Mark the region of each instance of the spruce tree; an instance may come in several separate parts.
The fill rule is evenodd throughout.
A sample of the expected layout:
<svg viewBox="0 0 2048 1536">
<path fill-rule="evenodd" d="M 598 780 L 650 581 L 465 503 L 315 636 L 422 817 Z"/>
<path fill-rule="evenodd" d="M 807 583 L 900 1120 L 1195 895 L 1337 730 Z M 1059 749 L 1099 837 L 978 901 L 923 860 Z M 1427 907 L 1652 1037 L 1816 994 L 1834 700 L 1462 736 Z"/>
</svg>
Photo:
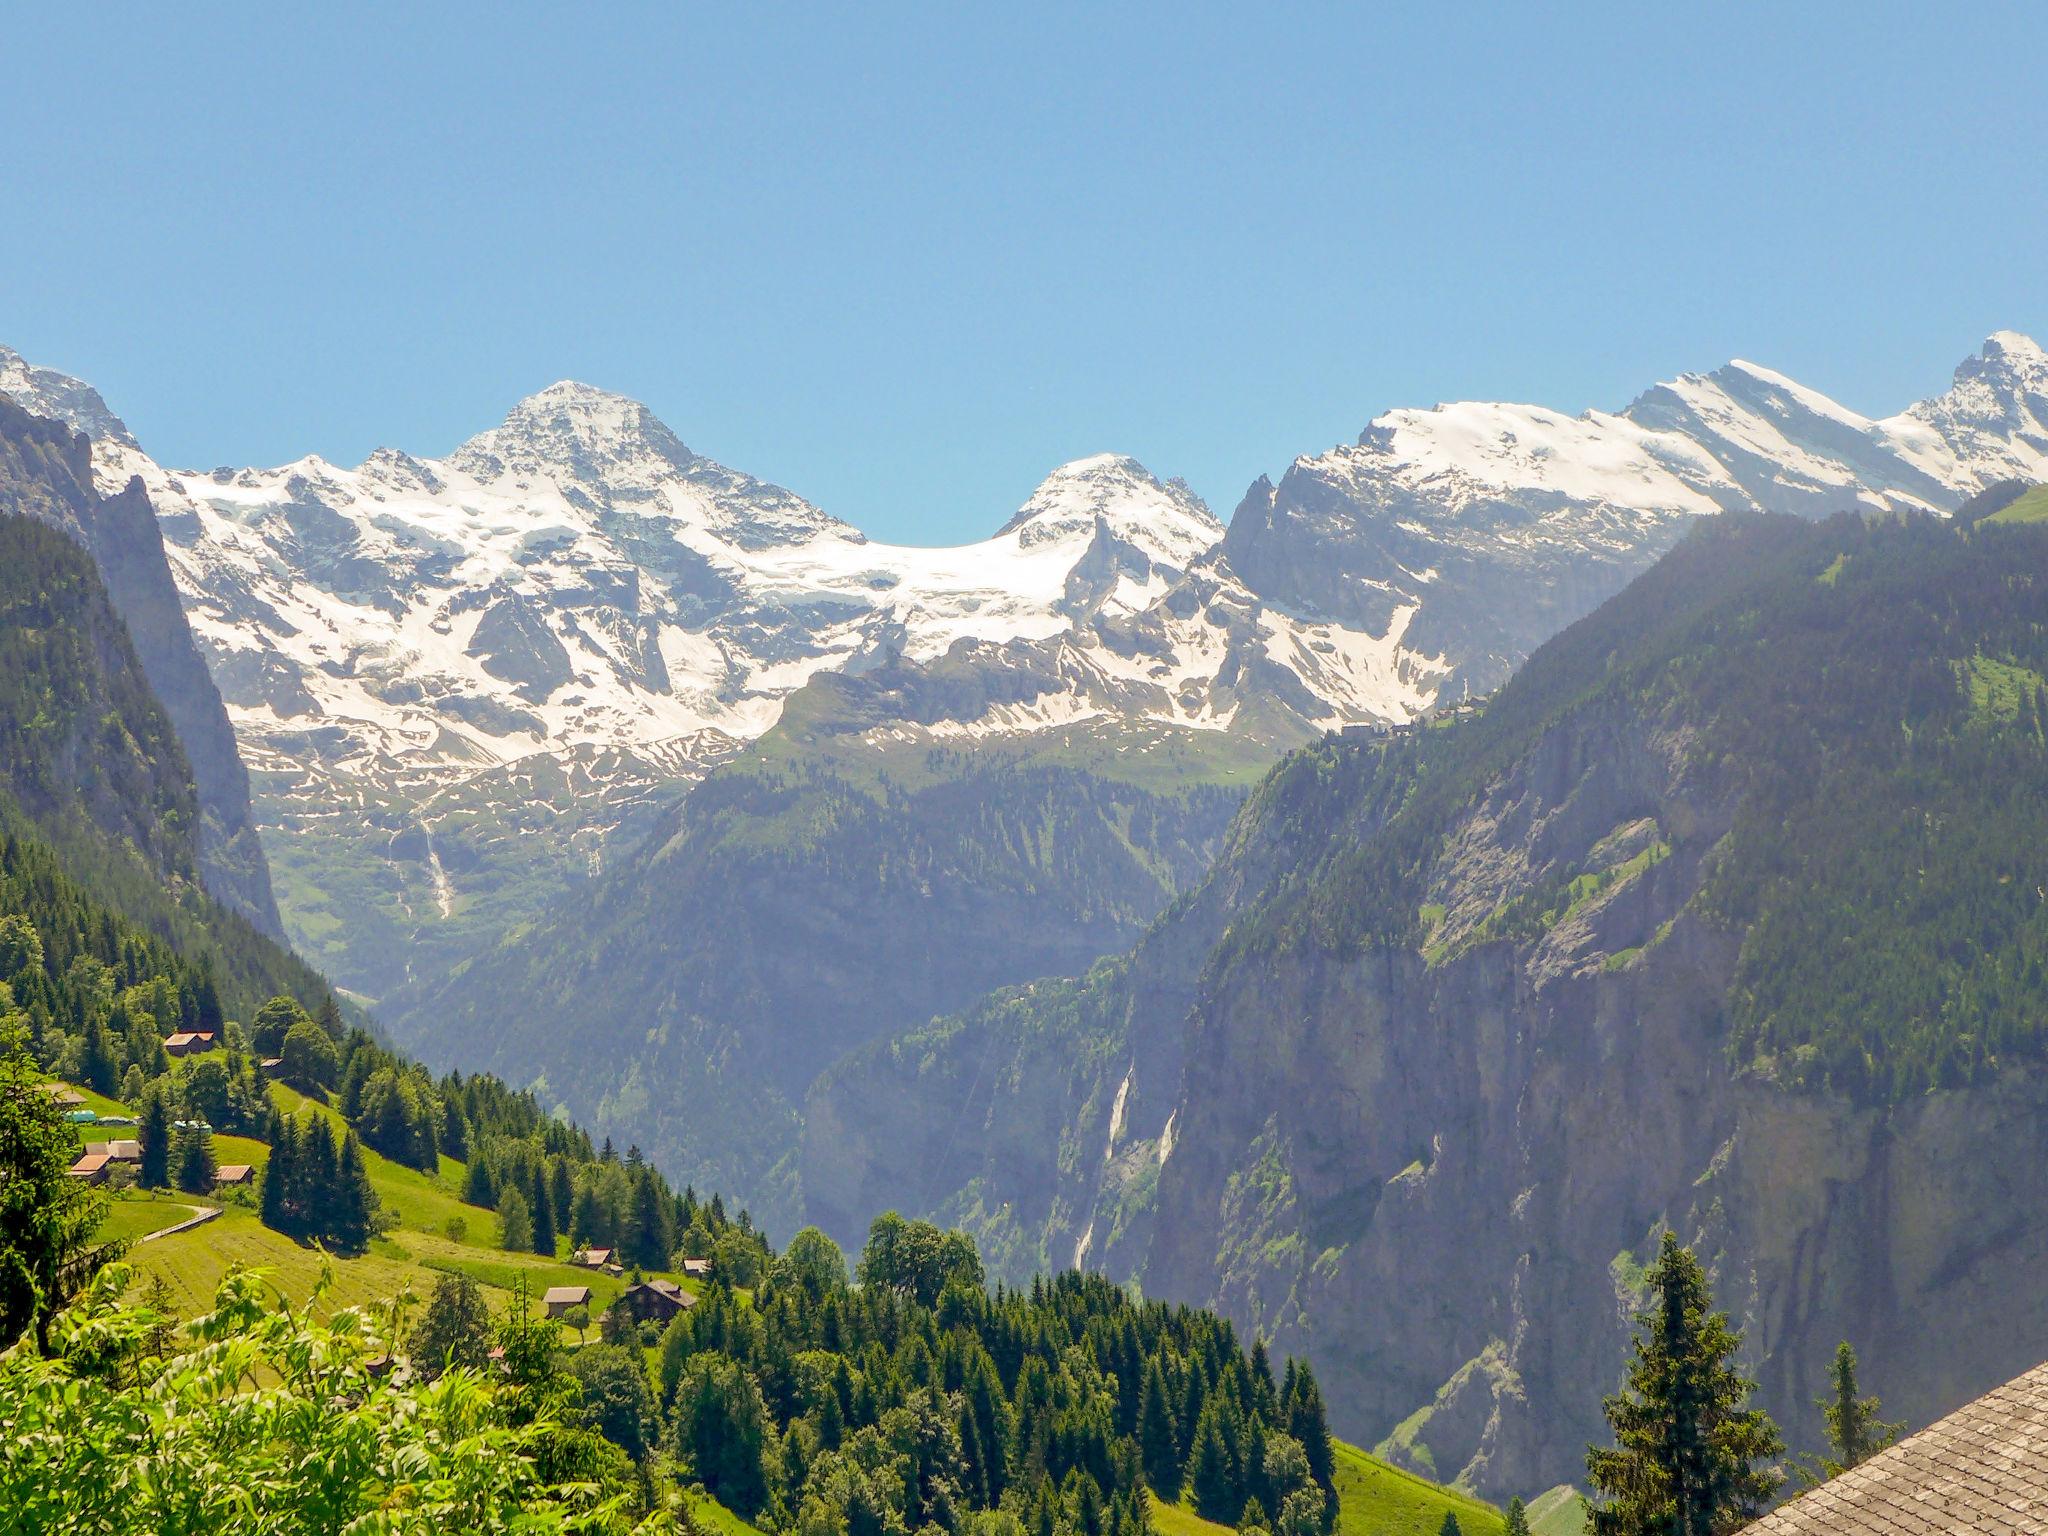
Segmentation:
<svg viewBox="0 0 2048 1536">
<path fill-rule="evenodd" d="M 1155 1356 L 1146 1372 L 1139 1418 L 1138 1437 L 1146 1479 L 1162 1500 L 1172 1503 L 1179 1498 L 1181 1488 L 1180 1431 L 1170 1403 L 1163 1369 L 1159 1358 Z"/>
<path fill-rule="evenodd" d="M 212 1191 L 214 1174 L 217 1166 L 210 1133 L 203 1125 L 191 1124 L 178 1132 L 175 1145 L 175 1172 L 177 1187 L 186 1193 L 204 1194 Z"/>
<path fill-rule="evenodd" d="M 1454 1511 L 1446 1511 L 1438 1530 L 1437 1536 L 1462 1536 L 1462 1531 Z"/>
<path fill-rule="evenodd" d="M 157 1189 L 168 1187 L 170 1175 L 171 1125 L 169 1107 L 161 1085 L 151 1083 L 142 1096 L 138 1118 L 138 1139 L 140 1147 L 140 1164 L 138 1181 L 144 1188 Z"/>
<path fill-rule="evenodd" d="M 336 1206 L 338 1157 L 331 1126 L 325 1115 L 315 1114 L 309 1117 L 302 1132 L 295 1169 L 295 1193 L 302 1233 L 321 1237 L 329 1231 Z"/>
<path fill-rule="evenodd" d="M 1775 1426 L 1761 1410 L 1747 1406 L 1755 1385 L 1730 1365 L 1742 1341 L 1724 1314 L 1714 1311 L 1705 1273 L 1694 1255 L 1667 1230 L 1648 1281 L 1654 1296 L 1637 1321 L 1626 1387 L 1602 1404 L 1617 1441 L 1613 1448 L 1588 1448 L 1588 1477 L 1599 1501 L 1590 1514 L 1594 1536 L 1724 1536 L 1757 1518 L 1784 1479 L 1769 1462 L 1785 1449 Z"/>
<path fill-rule="evenodd" d="M 1250 1361 L 1251 1410 L 1269 1423 L 1276 1421 L 1276 1390 L 1265 1340 L 1261 1335 L 1255 1339 Z"/>
<path fill-rule="evenodd" d="M 500 1247 L 506 1251 L 530 1251 L 532 1247 L 532 1223 L 527 1200 L 516 1186 L 508 1186 L 501 1196 L 498 1208 L 501 1232 Z"/>
<path fill-rule="evenodd" d="M 1311 1367 L 1305 1359 L 1297 1364 L 1289 1361 L 1293 1384 L 1291 1396 L 1284 1406 L 1287 1432 L 1301 1443 L 1309 1464 L 1312 1479 L 1324 1494 L 1326 1530 L 1334 1523 L 1338 1502 L 1334 1483 L 1335 1453 L 1328 1427 L 1325 1405 Z"/>
<path fill-rule="evenodd" d="M 1190 1356 L 1187 1362 L 1186 1378 L 1176 1416 L 1181 1441 L 1180 1452 L 1185 1477 L 1207 1398 L 1207 1385 L 1199 1356 Z"/>
<path fill-rule="evenodd" d="M 571 1224 L 574 1198 L 574 1184 L 567 1159 L 562 1157 L 550 1158 L 549 1182 L 554 1224 L 558 1231 L 566 1231 Z"/>
<path fill-rule="evenodd" d="M 533 1173 L 529 1203 L 531 1226 L 531 1247 L 536 1254 L 553 1257 L 556 1251 L 556 1232 L 552 1197 L 543 1167 L 537 1163 Z"/>
<path fill-rule="evenodd" d="M 1245 1496 L 1238 1431 L 1234 1427 L 1235 1404 L 1227 1393 L 1219 1389 L 1210 1395 L 1201 1416 L 1186 1470 L 1186 1481 L 1197 1510 L 1205 1519 L 1229 1524 L 1242 1507 Z"/>
<path fill-rule="evenodd" d="M 1904 1425 L 1880 1419 L 1881 1402 L 1877 1396 L 1860 1396 L 1857 1358 L 1849 1342 L 1839 1343 L 1832 1369 L 1833 1395 L 1818 1401 L 1833 1455 L 1819 1459 L 1821 1479 L 1831 1478 L 1858 1465 L 1895 1442 Z"/>
<path fill-rule="evenodd" d="M 361 1252 L 367 1245 L 372 1230 L 377 1201 L 369 1180 L 360 1142 L 352 1130 L 345 1135 L 341 1145 L 327 1230 L 338 1248 L 349 1253 Z"/>
<path fill-rule="evenodd" d="M 488 1209 L 495 1209 L 498 1199 L 498 1193 L 489 1162 L 479 1148 L 472 1155 L 467 1168 L 462 1199 L 468 1204 Z"/>
<path fill-rule="evenodd" d="M 117 1090 L 119 1073 L 104 1020 L 95 1009 L 85 1025 L 80 1072 L 88 1087 L 103 1095 L 112 1096 Z"/>
<path fill-rule="evenodd" d="M 1532 1536 L 1523 1500 L 1518 1496 L 1510 1499 L 1506 1512 L 1504 1536 Z"/>
<path fill-rule="evenodd" d="M 621 1246 L 627 1263 L 657 1270 L 667 1265 L 671 1248 L 663 1199 L 655 1178 L 644 1167 L 637 1166 L 632 1182 L 631 1212 Z"/>
<path fill-rule="evenodd" d="M 281 1114 L 275 1117 L 271 1135 L 271 1149 L 262 1178 L 260 1197 L 260 1219 L 263 1225 L 291 1236 L 300 1235 L 294 1207 L 296 1174 L 295 1169 L 297 1142 L 296 1124 L 290 1117 Z"/>
</svg>

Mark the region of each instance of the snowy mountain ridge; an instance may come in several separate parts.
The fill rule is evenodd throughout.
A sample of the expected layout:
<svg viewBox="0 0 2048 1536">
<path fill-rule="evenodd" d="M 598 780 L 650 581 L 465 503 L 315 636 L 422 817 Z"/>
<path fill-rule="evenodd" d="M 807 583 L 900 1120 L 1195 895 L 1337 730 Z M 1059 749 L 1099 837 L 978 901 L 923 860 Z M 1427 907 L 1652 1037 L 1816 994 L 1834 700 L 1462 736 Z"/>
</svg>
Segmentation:
<svg viewBox="0 0 2048 1536">
<path fill-rule="evenodd" d="M 1470 402 L 1383 413 L 1350 444 L 1295 460 L 1278 483 L 1256 482 L 1226 528 L 1189 488 L 1110 453 L 1059 466 L 989 539 L 948 549 L 882 545 L 795 494 L 696 454 L 643 404 L 575 381 L 550 385 L 441 459 L 381 448 L 352 469 L 313 456 L 270 469 L 168 470 L 154 462 L 91 387 L 0 349 L 0 392 L 94 435 L 95 476 L 110 491 L 138 475 L 155 506 L 178 588 L 256 778 L 259 821 L 315 835 L 277 844 L 288 922 L 305 942 L 324 903 L 380 901 L 398 929 L 470 922 L 494 932 L 542 891 L 587 871 L 656 804 L 771 727 L 789 695 L 822 671 L 941 666 L 951 681 L 887 737 L 957 743 L 1096 722 L 1233 734 L 1277 748 L 1346 722 L 1412 720 L 1446 693 L 1490 689 L 1534 646 L 1624 584 L 1699 515 L 1754 508 L 1818 515 L 1850 507 L 1944 511 L 1999 478 L 2048 479 L 2048 356 L 2025 336 L 1999 331 L 1957 369 L 1951 389 L 1887 418 L 1870 420 L 1774 371 L 1744 361 L 1655 385 L 1618 413 Z M 393 983 L 388 960 L 359 964 L 308 946 L 347 983 L 374 994 Z M 466 847 L 450 836 L 457 806 L 474 824 Z"/>
</svg>

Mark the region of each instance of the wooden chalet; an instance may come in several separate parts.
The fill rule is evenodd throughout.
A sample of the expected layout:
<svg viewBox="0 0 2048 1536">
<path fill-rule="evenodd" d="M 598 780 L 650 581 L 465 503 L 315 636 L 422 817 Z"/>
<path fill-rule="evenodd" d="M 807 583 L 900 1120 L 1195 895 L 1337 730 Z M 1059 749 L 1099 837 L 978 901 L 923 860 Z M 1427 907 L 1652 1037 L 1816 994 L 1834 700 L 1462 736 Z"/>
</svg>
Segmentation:
<svg viewBox="0 0 2048 1536">
<path fill-rule="evenodd" d="M 696 1298 L 673 1281 L 656 1278 L 646 1280 L 627 1287 L 614 1305 L 623 1309 L 637 1321 L 665 1322 L 696 1303 Z"/>
<path fill-rule="evenodd" d="M 576 1307 L 589 1305 L 592 1293 L 588 1285 L 552 1286 L 545 1293 L 543 1299 L 548 1317 L 557 1318 Z"/>
</svg>

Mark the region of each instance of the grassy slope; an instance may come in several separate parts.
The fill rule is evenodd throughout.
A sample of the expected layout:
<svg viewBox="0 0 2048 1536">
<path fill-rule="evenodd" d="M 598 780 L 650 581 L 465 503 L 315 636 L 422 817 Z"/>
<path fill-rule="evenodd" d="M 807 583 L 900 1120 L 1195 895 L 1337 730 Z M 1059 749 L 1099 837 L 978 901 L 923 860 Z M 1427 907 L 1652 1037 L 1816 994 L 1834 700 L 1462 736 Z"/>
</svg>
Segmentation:
<svg viewBox="0 0 2048 1536">
<path fill-rule="evenodd" d="M 759 1529 L 709 1496 L 701 1493 L 687 1494 L 690 1515 L 698 1528 L 709 1536 L 763 1536 Z"/>
<path fill-rule="evenodd" d="M 2001 524 L 2021 524 L 2048 521 L 2048 487 L 2038 487 L 2025 493 L 2004 508 L 1984 520 L 1988 523 Z"/>
<path fill-rule="evenodd" d="M 193 1216 L 192 1207 L 199 1203 L 184 1196 L 131 1190 L 116 1199 L 96 1235 L 103 1240 L 136 1241 L 148 1234 L 174 1225 Z"/>
<path fill-rule="evenodd" d="M 1583 1496 L 1570 1485 L 1562 1485 L 1540 1496 L 1529 1504 L 1527 1510 L 1532 1536 L 1583 1536 L 1588 1527 Z"/>
<path fill-rule="evenodd" d="M 553 1285 L 589 1284 L 596 1315 L 623 1291 L 625 1280 L 530 1253 L 507 1253 L 495 1247 L 496 1213 L 464 1203 L 459 1196 L 466 1166 L 445 1156 L 435 1177 L 404 1166 L 365 1148 L 366 1170 L 380 1201 L 398 1217 L 398 1225 L 358 1258 L 334 1259 L 334 1306 L 386 1303 L 407 1288 L 423 1301 L 442 1272 L 461 1271 L 480 1282 L 495 1307 L 507 1305 L 522 1278 L 538 1314 L 544 1290 Z M 131 1191 L 118 1195 L 101 1234 L 132 1239 L 183 1220 L 190 1206 L 224 1204 L 223 1217 L 200 1228 L 133 1248 L 129 1258 L 144 1277 L 163 1276 L 179 1313 L 189 1318 L 207 1310 L 220 1279 L 233 1267 L 264 1268 L 291 1299 L 304 1300 L 321 1274 L 323 1255 L 261 1225 L 247 1206 L 180 1194 L 164 1196 Z M 265 1143 L 244 1137 L 216 1136 L 217 1161 L 264 1166 L 269 1151 Z M 342 1124 L 332 1107 L 274 1083 L 271 1091 L 281 1107 L 297 1115 L 310 1109 Z M 124 1105 L 89 1094 L 91 1106 L 105 1113 L 127 1113 Z M 450 1219 L 461 1218 L 463 1238 L 450 1236 Z M 694 1293 L 699 1283 L 672 1276 Z"/>
<path fill-rule="evenodd" d="M 1338 1442 L 1335 1477 L 1339 1501 L 1339 1532 L 1347 1536 L 1437 1536 L 1446 1512 L 1456 1514 L 1462 1536 L 1500 1536 L 1505 1522 L 1499 1510 L 1472 1496 L 1442 1486 L 1381 1461 L 1352 1445 Z"/>
<path fill-rule="evenodd" d="M 1462 1536 L 1500 1536 L 1505 1523 L 1501 1511 L 1479 1500 L 1390 1465 L 1349 1444 L 1337 1442 L 1336 1480 L 1339 1500 L 1338 1536 L 1438 1536 L 1446 1513 L 1455 1513 Z M 1168 1504 L 1152 1498 L 1152 1521 L 1158 1536 L 1226 1536 L 1232 1527 L 1203 1519 L 1187 1503 Z"/>
</svg>

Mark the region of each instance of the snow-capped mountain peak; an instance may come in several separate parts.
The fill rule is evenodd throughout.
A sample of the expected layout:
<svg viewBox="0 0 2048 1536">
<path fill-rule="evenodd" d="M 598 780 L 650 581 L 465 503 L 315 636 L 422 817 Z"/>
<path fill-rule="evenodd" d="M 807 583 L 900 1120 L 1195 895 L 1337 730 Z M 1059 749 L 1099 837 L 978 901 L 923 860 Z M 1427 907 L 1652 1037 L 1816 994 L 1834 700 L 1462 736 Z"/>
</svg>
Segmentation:
<svg viewBox="0 0 2048 1536">
<path fill-rule="evenodd" d="M 13 397 L 26 408 L 64 422 L 75 431 L 84 431 L 97 443 L 106 442 L 132 448 L 137 444 L 126 426 L 92 386 L 51 369 L 31 364 L 12 349 L 0 344 L 0 393 Z"/>
<path fill-rule="evenodd" d="M 449 465 L 487 481 L 507 475 L 571 473 L 579 479 L 598 480 L 622 470 L 643 472 L 655 464 L 686 471 L 698 458 L 675 433 L 641 402 L 579 382 L 564 379 L 515 403 L 502 423 L 467 440 L 448 457 Z"/>
<path fill-rule="evenodd" d="M 1979 350 L 1956 367 L 1951 388 L 1940 396 L 1918 403 L 1884 425 L 1919 434 L 1929 453 L 1955 482 L 1975 491 L 2007 477 L 2048 482 L 2048 354 L 2030 336 L 2003 329 L 1989 335 Z"/>
<path fill-rule="evenodd" d="M 1144 551 L 1152 559 L 1182 571 L 1223 536 L 1223 524 L 1185 483 L 1178 479 L 1162 482 L 1137 460 L 1122 454 L 1102 453 L 1068 462 L 1053 470 L 999 532 L 998 537 L 1015 535 L 1022 549 L 1092 531 L 1100 521 L 1115 538 Z"/>
</svg>

